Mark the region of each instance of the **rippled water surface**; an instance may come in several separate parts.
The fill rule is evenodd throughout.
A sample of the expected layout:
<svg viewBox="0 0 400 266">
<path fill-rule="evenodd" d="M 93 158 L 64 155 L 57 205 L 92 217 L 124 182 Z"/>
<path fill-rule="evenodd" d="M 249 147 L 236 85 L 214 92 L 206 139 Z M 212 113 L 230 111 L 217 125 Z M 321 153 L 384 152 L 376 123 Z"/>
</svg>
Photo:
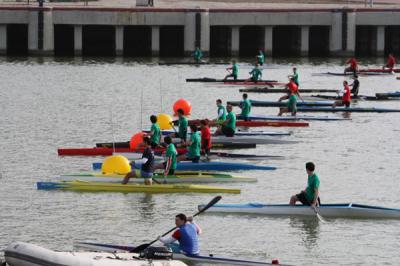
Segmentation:
<svg viewBox="0 0 400 266">
<path fill-rule="evenodd" d="M 57 147 L 91 147 L 97 142 L 115 140 L 124 141 L 141 128 L 149 128 L 148 115 L 164 112 L 171 113 L 174 101 L 179 98 L 187 98 L 193 104 L 192 117 L 216 117 L 215 99 L 236 100 L 242 98 L 237 88 L 218 87 L 201 84 L 186 84 L 185 77 L 223 77 L 226 73 L 223 65 L 185 66 L 160 66 L 154 63 L 117 60 L 60 60 L 36 58 L 14 60 L 2 58 L 0 62 L 0 159 L 0 249 L 5 248 L 11 241 L 26 241 L 58 250 L 71 250 L 74 241 L 89 240 L 111 243 L 139 244 L 153 239 L 173 226 L 174 215 L 180 212 L 195 213 L 197 204 L 208 202 L 214 196 L 205 194 L 173 194 L 157 195 L 109 193 L 81 193 L 54 191 L 36 191 L 35 183 L 40 180 L 52 181 L 60 174 L 90 170 L 90 164 L 103 158 L 61 158 L 57 156 Z M 400 114 L 353 113 L 350 121 L 328 122 L 312 122 L 309 128 L 290 128 L 295 134 L 285 139 L 298 140 L 298 144 L 263 146 L 245 152 L 286 156 L 284 160 L 251 162 L 277 166 L 277 171 L 252 171 L 239 174 L 258 177 L 258 183 L 224 184 L 220 186 L 242 188 L 241 195 L 224 195 L 222 203 L 260 202 L 265 203 L 287 203 L 291 195 L 304 188 L 306 184 L 305 161 L 315 161 L 321 182 L 322 201 L 326 203 L 352 202 L 400 208 L 399 154 L 400 150 L 399 130 Z M 320 223 L 316 219 L 286 218 L 205 214 L 196 219 L 204 231 L 200 241 L 202 252 L 265 260 L 279 258 L 282 263 L 301 265 L 373 265 L 377 264 L 398 265 L 400 257 L 400 220 L 365 220 L 329 219 L 327 223 Z M 331 71 L 341 72 L 343 60 L 274 61 L 264 73 L 264 78 L 285 81 L 294 63 L 298 67 L 303 88 L 339 89 L 344 77 L 317 76 L 312 73 Z M 399 90 L 400 82 L 393 76 L 361 77 L 361 93 L 371 95 L 375 93 Z M 400 101 L 384 102 L 359 102 L 358 106 L 373 106 L 400 108 Z M 277 109 L 253 108 L 253 114 L 277 114 Z M 361 63 L 377 68 L 384 61 L 372 59 Z M 250 95 L 254 99 L 277 99 L 281 95 Z M 250 68 L 242 62 L 240 76 L 245 77 Z M 287 130 L 279 127 L 268 130 Z"/>
</svg>

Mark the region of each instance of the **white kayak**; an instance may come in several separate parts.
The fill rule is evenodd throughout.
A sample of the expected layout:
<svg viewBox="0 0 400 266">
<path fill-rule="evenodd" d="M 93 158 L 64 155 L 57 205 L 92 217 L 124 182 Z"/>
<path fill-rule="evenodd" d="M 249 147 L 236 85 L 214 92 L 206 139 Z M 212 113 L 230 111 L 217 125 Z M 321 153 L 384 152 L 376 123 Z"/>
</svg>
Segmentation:
<svg viewBox="0 0 400 266">
<path fill-rule="evenodd" d="M 254 203 L 249 203 L 247 204 L 217 204 L 208 209 L 207 212 L 222 213 L 252 214 L 278 216 L 315 216 L 316 214 L 313 209 L 309 206 L 300 205 L 292 206 L 285 204 L 274 204 L 274 205 Z M 322 217 L 341 218 L 361 218 L 365 219 L 369 218 L 374 219 L 400 219 L 400 209 L 388 208 L 358 204 L 348 203 L 343 204 L 323 204 L 317 208 L 318 212 Z M 199 209 L 203 206 L 199 205 Z"/>
<path fill-rule="evenodd" d="M 4 254 L 7 265 L 12 266 L 182 266 L 187 265 L 181 261 L 165 259 L 160 260 L 152 259 L 143 259 L 139 258 L 138 254 L 124 252 L 120 253 L 94 252 L 57 252 L 32 244 L 21 242 L 16 242 L 11 244 L 5 249 Z"/>
<path fill-rule="evenodd" d="M 232 137 L 220 136 L 213 136 L 211 141 L 214 143 L 223 142 L 245 143 L 253 143 L 261 145 L 274 144 L 292 144 L 297 143 L 297 141 L 283 140 L 279 138 L 275 137 L 254 136 L 238 136 L 236 135 Z"/>
</svg>

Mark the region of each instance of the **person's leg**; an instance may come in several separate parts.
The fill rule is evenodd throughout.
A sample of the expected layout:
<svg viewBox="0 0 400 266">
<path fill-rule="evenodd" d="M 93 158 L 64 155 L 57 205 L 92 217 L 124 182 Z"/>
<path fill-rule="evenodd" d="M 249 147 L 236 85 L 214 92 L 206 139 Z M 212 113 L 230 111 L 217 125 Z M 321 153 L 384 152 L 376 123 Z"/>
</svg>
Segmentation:
<svg viewBox="0 0 400 266">
<path fill-rule="evenodd" d="M 292 195 L 294 196 L 291 196 L 290 200 L 289 205 L 294 206 L 298 200 L 296 196 L 297 195 Z"/>
<path fill-rule="evenodd" d="M 126 184 L 128 183 L 130 178 L 135 178 L 136 176 L 136 171 L 134 168 L 132 171 L 127 174 L 124 178 L 122 182 L 122 184 Z"/>
<path fill-rule="evenodd" d="M 152 185 L 152 178 L 145 178 L 144 181 L 145 185 Z"/>
</svg>

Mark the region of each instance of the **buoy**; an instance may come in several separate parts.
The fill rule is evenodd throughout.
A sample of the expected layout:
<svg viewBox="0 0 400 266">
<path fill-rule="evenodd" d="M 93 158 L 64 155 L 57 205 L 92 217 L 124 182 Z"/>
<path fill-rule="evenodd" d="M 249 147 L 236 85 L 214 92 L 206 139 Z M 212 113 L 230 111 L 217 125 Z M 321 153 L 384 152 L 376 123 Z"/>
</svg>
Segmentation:
<svg viewBox="0 0 400 266">
<path fill-rule="evenodd" d="M 107 157 L 104 161 L 102 165 L 102 169 L 101 169 L 103 174 L 119 174 L 124 175 L 130 172 L 131 170 L 131 166 L 128 159 L 125 157 L 121 155 L 115 155 Z"/>
<path fill-rule="evenodd" d="M 173 108 L 174 114 L 177 115 L 177 113 L 178 109 L 182 109 L 184 113 L 184 115 L 190 115 L 190 114 L 192 107 L 190 103 L 190 102 L 185 99 L 179 99 L 174 103 Z"/>
<path fill-rule="evenodd" d="M 142 143 L 143 143 L 143 137 L 145 134 L 144 132 L 140 132 L 138 133 L 137 133 L 131 137 L 130 142 L 130 148 L 134 150 L 137 149 L 138 146 Z"/>
<path fill-rule="evenodd" d="M 172 120 L 171 116 L 167 114 L 162 113 L 157 116 L 157 123 L 159 126 L 161 130 L 167 130 L 172 129 L 172 125 L 171 124 L 173 120 Z"/>
</svg>

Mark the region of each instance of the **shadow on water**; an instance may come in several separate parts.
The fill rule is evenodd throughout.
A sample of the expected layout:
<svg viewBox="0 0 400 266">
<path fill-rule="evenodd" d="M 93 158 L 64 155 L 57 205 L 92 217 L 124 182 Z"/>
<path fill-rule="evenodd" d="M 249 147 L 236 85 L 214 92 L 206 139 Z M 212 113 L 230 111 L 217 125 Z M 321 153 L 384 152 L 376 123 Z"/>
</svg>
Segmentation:
<svg viewBox="0 0 400 266">
<path fill-rule="evenodd" d="M 135 199 L 133 202 L 131 197 L 126 197 L 127 202 L 128 201 L 126 205 L 137 211 L 138 213 L 144 220 L 147 219 L 153 220 L 155 217 L 155 209 L 156 203 L 154 199 L 152 194 L 144 193 L 145 194 L 138 196 L 140 197 L 135 197 Z"/>
<path fill-rule="evenodd" d="M 298 229 L 299 229 L 302 236 L 302 241 L 303 241 L 306 248 L 311 250 L 317 247 L 318 247 L 318 241 L 319 237 L 320 229 L 319 227 L 321 222 L 315 217 L 315 220 L 314 218 L 310 219 L 305 219 L 291 218 L 289 223 L 291 227 Z"/>
</svg>

